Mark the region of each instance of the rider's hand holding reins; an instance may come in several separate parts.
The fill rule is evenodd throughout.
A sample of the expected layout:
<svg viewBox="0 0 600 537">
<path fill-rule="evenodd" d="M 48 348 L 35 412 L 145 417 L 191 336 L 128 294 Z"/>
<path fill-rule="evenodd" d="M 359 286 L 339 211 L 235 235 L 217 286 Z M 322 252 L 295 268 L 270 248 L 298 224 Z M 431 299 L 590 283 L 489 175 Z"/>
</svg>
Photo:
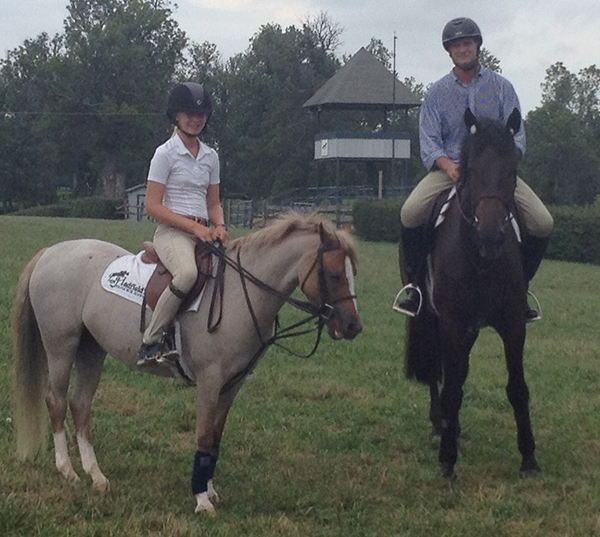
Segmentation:
<svg viewBox="0 0 600 537">
<path fill-rule="evenodd" d="M 438 158 L 435 162 L 436 166 L 442 171 L 446 173 L 449 177 L 455 181 L 458 181 L 460 177 L 460 165 L 448 157 L 444 156 Z"/>
<path fill-rule="evenodd" d="M 225 225 L 217 225 L 213 230 L 213 240 L 220 240 L 221 242 L 226 243 L 229 239 L 228 231 Z"/>
<path fill-rule="evenodd" d="M 192 229 L 192 233 L 203 242 L 211 242 L 215 240 L 215 235 L 214 230 L 200 223 L 196 223 L 196 225 Z"/>
</svg>

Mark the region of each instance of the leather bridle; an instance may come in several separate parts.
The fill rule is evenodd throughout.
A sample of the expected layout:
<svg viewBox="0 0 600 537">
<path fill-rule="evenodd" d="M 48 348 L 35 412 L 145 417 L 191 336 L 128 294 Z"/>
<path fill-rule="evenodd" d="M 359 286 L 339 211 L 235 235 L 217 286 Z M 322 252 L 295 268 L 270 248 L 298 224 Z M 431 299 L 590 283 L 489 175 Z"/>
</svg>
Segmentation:
<svg viewBox="0 0 600 537">
<path fill-rule="evenodd" d="M 301 290 L 316 267 L 318 272 L 319 304 L 315 305 L 309 301 L 300 300 L 286 296 L 255 276 L 242 266 L 239 249 L 235 262 L 226 255 L 222 244 L 219 240 L 216 244 L 204 243 L 207 248 L 218 257 L 217 274 L 209 312 L 208 329 L 210 333 L 216 331 L 222 318 L 222 314 L 224 290 L 224 268 L 228 266 L 238 273 L 246 302 L 257 335 L 261 345 L 246 367 L 227 381 L 222 388 L 220 393 L 224 393 L 230 389 L 254 368 L 257 361 L 271 345 L 275 345 L 297 357 L 306 358 L 313 356 L 319 346 L 324 325 L 332 318 L 335 311 L 335 306 L 341 302 L 355 299 L 356 295 L 351 294 L 334 300 L 330 299 L 323 257 L 325 252 L 335 251 L 342 248 L 326 248 L 323 244 L 319 246 L 316 257 L 300 286 Z M 308 317 L 285 328 L 280 328 L 278 316 L 276 317 L 274 334 L 266 340 L 261 334 L 258 320 L 251 302 L 248 290 L 248 282 L 289 304 L 295 308 L 307 313 Z M 307 354 L 299 354 L 278 342 L 278 340 L 304 335 L 316 330 L 317 334 L 312 350 Z M 316 318 L 318 324 L 315 328 L 296 330 Z M 219 314 L 217 321 L 213 322 L 217 298 L 220 303 Z"/>
<path fill-rule="evenodd" d="M 473 205 L 474 208 L 473 213 L 470 217 L 466 215 L 463 205 L 463 200 L 460 198 L 464 187 L 466 184 L 466 180 L 463 184 L 463 188 L 456 188 L 456 195 L 458 208 L 462 218 L 478 235 L 478 228 L 479 220 L 475 213 L 475 209 L 482 200 L 491 200 L 495 199 L 500 201 L 505 210 L 505 215 L 501 225 L 501 230 L 504 231 L 511 222 L 511 218 L 512 214 L 508 203 L 501 196 L 495 195 L 484 195 L 479 197 Z"/>
</svg>

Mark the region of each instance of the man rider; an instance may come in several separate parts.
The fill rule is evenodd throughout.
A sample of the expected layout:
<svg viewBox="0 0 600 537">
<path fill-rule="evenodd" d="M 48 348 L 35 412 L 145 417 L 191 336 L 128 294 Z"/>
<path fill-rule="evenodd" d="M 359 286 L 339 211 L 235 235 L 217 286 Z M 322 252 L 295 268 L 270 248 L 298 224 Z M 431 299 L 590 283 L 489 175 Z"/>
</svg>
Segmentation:
<svg viewBox="0 0 600 537">
<path fill-rule="evenodd" d="M 404 281 L 407 285 L 407 296 L 399 304 L 399 310 L 409 316 L 416 316 L 421 306 L 421 294 L 416 285 L 428 253 L 425 229 L 431 205 L 441 192 L 451 187 L 459 178 L 460 171 L 459 164 L 461 144 L 467 133 L 463 118 L 466 109 L 470 108 L 476 117 L 484 117 L 505 122 L 514 108 L 520 109 L 518 98 L 512 84 L 502 76 L 478 63 L 482 39 L 480 29 L 474 21 L 468 18 L 456 18 L 447 23 L 442 32 L 442 44 L 452 60 L 454 66 L 451 72 L 433 84 L 427 92 L 420 113 L 420 147 L 422 159 L 429 172 L 414 189 L 401 209 L 401 262 Z M 541 201 L 529 186 L 518 177 L 514 197 L 525 227 L 521 245 L 523 268 L 527 283 L 533 278 L 545 252 L 553 226 L 553 219 Z M 516 146 L 524 155 L 525 147 L 525 131 L 522 123 L 520 131 L 515 135 Z M 526 323 L 541 319 L 541 314 L 529 305 L 525 315 Z"/>
</svg>

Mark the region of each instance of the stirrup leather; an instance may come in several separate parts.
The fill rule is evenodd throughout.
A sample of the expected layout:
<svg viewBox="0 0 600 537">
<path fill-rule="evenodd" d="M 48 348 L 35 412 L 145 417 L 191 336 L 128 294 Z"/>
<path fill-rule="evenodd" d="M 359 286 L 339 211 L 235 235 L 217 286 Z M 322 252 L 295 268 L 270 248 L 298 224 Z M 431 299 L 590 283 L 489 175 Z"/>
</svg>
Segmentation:
<svg viewBox="0 0 600 537">
<path fill-rule="evenodd" d="M 392 309 L 397 312 L 406 315 L 410 317 L 416 317 L 420 313 L 423 302 L 423 296 L 421 291 L 419 287 L 413 284 L 409 283 L 400 290 L 396 296 L 392 305 Z M 418 293 L 419 297 L 419 301 L 417 311 L 416 313 L 405 309 L 400 306 L 401 298 L 404 293 L 409 289 L 413 289 Z"/>
</svg>

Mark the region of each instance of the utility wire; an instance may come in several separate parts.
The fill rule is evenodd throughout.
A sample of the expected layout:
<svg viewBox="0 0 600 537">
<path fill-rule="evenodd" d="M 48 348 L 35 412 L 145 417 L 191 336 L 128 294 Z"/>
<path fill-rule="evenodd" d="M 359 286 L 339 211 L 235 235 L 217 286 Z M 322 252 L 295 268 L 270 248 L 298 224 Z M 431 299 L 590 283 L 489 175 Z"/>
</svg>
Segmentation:
<svg viewBox="0 0 600 537">
<path fill-rule="evenodd" d="M 159 112 L 151 113 L 151 112 L 143 113 L 103 112 L 51 112 L 43 111 L 39 112 L 25 111 L 5 111 L 3 114 L 5 119 L 8 119 L 13 116 L 23 115 L 27 115 L 31 116 L 36 115 L 59 116 L 92 116 L 115 117 L 140 117 L 161 116 L 164 114 Z"/>
</svg>

